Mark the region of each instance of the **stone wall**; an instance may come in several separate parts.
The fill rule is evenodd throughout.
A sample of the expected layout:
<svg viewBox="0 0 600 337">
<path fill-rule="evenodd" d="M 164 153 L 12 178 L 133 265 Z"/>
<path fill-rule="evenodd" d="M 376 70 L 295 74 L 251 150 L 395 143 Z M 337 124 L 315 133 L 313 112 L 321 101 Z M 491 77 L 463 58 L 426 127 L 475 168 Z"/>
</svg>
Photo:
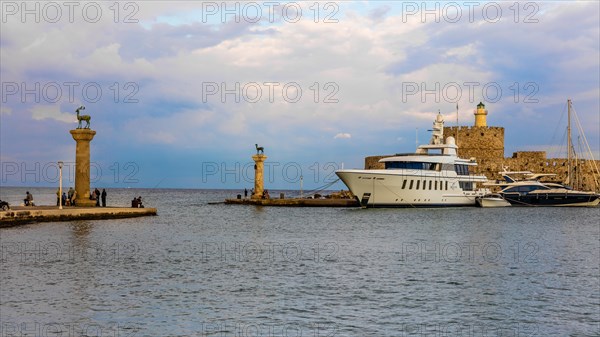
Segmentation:
<svg viewBox="0 0 600 337">
<path fill-rule="evenodd" d="M 544 151 L 517 151 L 519 152 L 514 152 L 512 158 L 521 159 L 530 159 L 535 160 L 533 159 L 541 160 L 545 160 L 546 158 L 546 152 Z"/>
<path fill-rule="evenodd" d="M 504 158 L 504 127 L 483 127 L 469 126 L 471 127 L 460 126 L 457 132 L 457 127 L 444 127 L 444 135 L 445 139 L 450 136 L 454 137 L 459 148 L 457 154 L 464 159 L 475 158 L 479 160 L 488 159 L 500 160 Z"/>
<path fill-rule="evenodd" d="M 372 169 L 384 169 L 385 167 L 386 166 L 382 163 L 377 162 L 383 158 L 392 156 L 394 155 L 379 155 L 375 156 L 371 156 L 365 157 L 365 169 L 371 170 Z"/>
</svg>

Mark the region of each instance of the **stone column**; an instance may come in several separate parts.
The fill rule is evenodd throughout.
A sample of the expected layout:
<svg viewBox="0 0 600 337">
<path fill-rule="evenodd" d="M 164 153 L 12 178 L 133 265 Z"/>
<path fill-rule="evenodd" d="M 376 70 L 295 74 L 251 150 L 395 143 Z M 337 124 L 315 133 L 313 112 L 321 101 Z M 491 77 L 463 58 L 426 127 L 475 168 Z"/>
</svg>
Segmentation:
<svg viewBox="0 0 600 337">
<path fill-rule="evenodd" d="M 96 200 L 89 200 L 90 192 L 90 142 L 96 133 L 97 132 L 89 129 L 76 129 L 70 131 L 74 140 L 76 141 L 76 158 L 75 181 L 75 190 L 77 194 L 76 199 L 76 206 L 87 207 L 91 207 L 96 205 Z"/>
<path fill-rule="evenodd" d="M 254 194 L 250 197 L 253 199 L 258 199 L 262 198 L 264 187 L 264 162 L 268 157 L 263 154 L 258 154 L 251 157 L 255 162 Z"/>
</svg>

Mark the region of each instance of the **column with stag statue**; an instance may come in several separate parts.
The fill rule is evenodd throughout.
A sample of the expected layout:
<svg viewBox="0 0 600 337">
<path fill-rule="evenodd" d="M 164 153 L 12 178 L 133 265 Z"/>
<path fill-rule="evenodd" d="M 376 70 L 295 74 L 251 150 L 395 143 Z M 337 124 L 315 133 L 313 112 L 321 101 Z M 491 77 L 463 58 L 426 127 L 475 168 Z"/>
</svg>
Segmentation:
<svg viewBox="0 0 600 337">
<path fill-rule="evenodd" d="M 251 198 L 254 199 L 261 199 L 263 194 L 264 188 L 264 163 L 267 157 L 264 153 L 264 147 L 255 144 L 256 149 L 257 153 L 251 157 L 255 163 L 254 192 Z"/>
<path fill-rule="evenodd" d="M 75 176 L 76 206 L 83 207 L 92 207 L 96 205 L 96 201 L 90 199 L 90 143 L 96 133 L 96 131 L 90 129 L 90 123 L 91 117 L 88 115 L 81 115 L 79 111 L 85 110 L 85 106 L 80 106 L 76 111 L 78 123 L 78 128 L 69 131 L 76 142 L 76 163 Z M 86 122 L 86 126 L 82 126 L 82 122 Z"/>
</svg>

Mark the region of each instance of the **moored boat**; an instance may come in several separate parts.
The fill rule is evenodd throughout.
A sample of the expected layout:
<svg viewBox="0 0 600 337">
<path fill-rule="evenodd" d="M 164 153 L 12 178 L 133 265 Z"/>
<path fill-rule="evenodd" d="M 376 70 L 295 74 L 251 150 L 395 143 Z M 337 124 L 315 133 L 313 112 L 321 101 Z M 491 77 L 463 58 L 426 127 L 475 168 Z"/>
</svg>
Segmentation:
<svg viewBox="0 0 600 337">
<path fill-rule="evenodd" d="M 492 194 L 487 194 L 483 196 L 476 198 L 476 202 L 479 207 L 487 208 L 498 207 L 504 207 L 511 206 L 511 204 L 503 198 L 501 194 L 495 193 L 490 193 Z"/>
<path fill-rule="evenodd" d="M 501 173 L 506 182 L 501 183 L 485 184 L 488 186 L 499 186 L 503 189 L 498 193 L 513 206 L 579 206 L 590 207 L 597 206 L 600 202 L 600 196 L 596 192 L 575 190 L 564 185 L 552 182 L 544 182 L 540 181 L 543 177 L 555 176 L 555 174 L 535 174 L 529 171 L 515 172 L 505 171 Z M 514 178 L 521 174 L 524 178 L 520 179 Z"/>
<path fill-rule="evenodd" d="M 483 175 L 477 175 L 472 172 L 477 164 L 475 159 L 462 159 L 457 156 L 457 147 L 454 137 L 447 137 L 445 143 L 443 135 L 443 117 L 439 112 L 434 122 L 430 144 L 419 145 L 415 153 L 399 154 L 381 159 L 379 162 L 385 165 L 384 169 L 367 170 L 363 169 L 344 169 L 335 171 L 338 176 L 358 199 L 363 207 L 429 207 L 476 206 L 476 198 L 489 193 L 489 189 L 477 189 L 477 184 L 486 182 L 487 178 Z"/>
</svg>

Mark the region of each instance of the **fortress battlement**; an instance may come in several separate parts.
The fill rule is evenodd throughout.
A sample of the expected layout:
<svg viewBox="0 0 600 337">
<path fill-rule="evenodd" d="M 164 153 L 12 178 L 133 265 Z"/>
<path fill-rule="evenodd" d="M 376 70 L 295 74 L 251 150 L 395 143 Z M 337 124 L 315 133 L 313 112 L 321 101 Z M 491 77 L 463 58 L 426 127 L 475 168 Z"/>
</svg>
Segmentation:
<svg viewBox="0 0 600 337">
<path fill-rule="evenodd" d="M 504 127 L 490 126 L 447 126 L 449 127 L 444 127 L 444 130 L 451 130 L 453 131 L 457 129 L 462 131 L 463 130 L 473 131 L 484 130 L 498 130 L 496 131 L 504 130 Z M 449 136 L 452 134 L 447 134 L 445 135 Z"/>
</svg>

